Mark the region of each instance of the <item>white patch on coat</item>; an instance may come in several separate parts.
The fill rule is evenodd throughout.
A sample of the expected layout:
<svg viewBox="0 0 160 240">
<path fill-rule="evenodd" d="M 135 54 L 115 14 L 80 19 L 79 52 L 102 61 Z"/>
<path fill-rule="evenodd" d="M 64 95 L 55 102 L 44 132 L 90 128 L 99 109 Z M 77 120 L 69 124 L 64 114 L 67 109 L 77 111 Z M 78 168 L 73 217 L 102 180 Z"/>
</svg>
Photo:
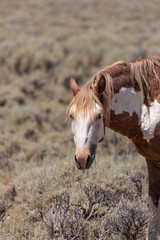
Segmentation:
<svg viewBox="0 0 160 240">
<path fill-rule="evenodd" d="M 141 121 L 141 131 L 142 129 L 144 139 L 146 139 L 149 143 L 150 139 L 154 138 L 154 133 L 156 125 L 160 120 L 160 105 L 156 99 L 154 102 L 152 102 L 150 107 L 147 107 L 147 106 L 143 104 L 142 106 Z"/>
<path fill-rule="evenodd" d="M 100 140 L 104 137 L 104 127 L 102 110 L 98 104 L 95 104 L 95 106 L 93 110 L 94 113 L 101 114 L 101 118 L 99 120 L 93 118 L 93 113 L 89 113 L 89 110 L 85 117 L 84 116 L 80 114 L 74 115 L 74 120 L 72 120 L 72 131 L 74 135 L 74 140 L 77 148 L 81 149 L 82 150 L 92 145 L 93 144 L 97 145 Z M 74 104 L 70 111 L 72 113 L 76 112 L 76 108 Z"/>
<path fill-rule="evenodd" d="M 115 113 L 116 115 L 120 114 L 124 112 L 128 112 L 131 117 L 134 112 L 138 115 L 139 119 L 140 117 L 141 109 L 141 105 L 142 101 L 141 98 L 141 94 L 140 92 L 136 92 L 133 88 L 128 88 L 122 87 L 119 92 L 120 93 L 115 94 L 114 97 L 112 105 L 112 110 L 116 112 Z"/>
<path fill-rule="evenodd" d="M 140 91 L 136 92 L 133 88 L 126 88 L 122 87 L 119 92 L 120 93 L 115 94 L 112 104 L 112 110 L 115 111 L 115 114 L 118 115 L 124 112 L 128 112 L 131 117 L 134 112 L 138 115 L 139 121 L 139 125 L 143 134 L 143 138 L 147 141 L 149 142 L 153 137 L 154 139 L 154 133 L 156 125 L 160 120 L 160 104 L 159 104 L 156 99 L 153 103 L 152 101 L 150 108 L 144 104 L 142 104 L 142 99 Z"/>
<path fill-rule="evenodd" d="M 158 207 L 156 207 L 153 203 L 152 199 L 149 195 L 149 206 L 150 210 L 151 218 L 149 226 L 148 235 L 148 240 L 153 240 L 157 239 L 158 235 L 159 237 L 160 231 L 160 201 L 159 199 Z"/>
</svg>

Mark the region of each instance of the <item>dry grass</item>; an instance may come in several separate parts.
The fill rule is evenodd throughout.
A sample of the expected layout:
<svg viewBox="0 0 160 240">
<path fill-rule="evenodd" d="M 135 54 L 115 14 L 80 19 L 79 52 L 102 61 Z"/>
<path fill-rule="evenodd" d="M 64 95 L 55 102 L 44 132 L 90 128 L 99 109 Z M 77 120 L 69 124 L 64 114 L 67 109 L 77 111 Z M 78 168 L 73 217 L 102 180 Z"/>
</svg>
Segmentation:
<svg viewBox="0 0 160 240">
<path fill-rule="evenodd" d="M 145 206 L 141 198 L 143 193 L 137 189 L 132 188 L 129 190 L 126 188 L 123 189 L 118 183 L 118 189 L 116 190 L 110 185 L 111 188 L 106 188 L 104 189 L 97 185 L 91 185 L 88 187 L 80 185 L 86 198 L 87 205 L 86 207 L 81 197 L 80 202 L 71 200 L 70 194 L 66 192 L 56 196 L 49 216 L 47 217 L 40 212 L 43 220 L 45 223 L 48 230 L 49 239 L 58 239 L 58 237 L 64 237 L 62 239 L 108 239 L 109 236 L 112 239 L 144 239 L 145 236 L 149 218 L 148 210 Z M 133 184 L 137 183 L 139 184 L 141 179 L 139 175 L 132 176 Z M 119 180 L 121 179 L 116 179 L 116 185 Z"/>
<path fill-rule="evenodd" d="M 140 57 L 148 57 L 155 54 L 160 54 L 159 45 L 159 8 L 160 2 L 156 0 L 149 2 L 137 0 L 129 4 L 127 0 L 105 1 L 88 0 L 84 2 L 71 0 L 67 1 L 38 0 L 18 1 L 7 0 L 0 3 L 0 81 L 1 85 L 0 106 L 0 239 L 10 240 L 17 239 L 77 239 L 109 239 L 141 239 L 145 238 L 149 216 L 147 212 L 147 174 L 145 160 L 138 156 L 132 143 L 127 139 L 107 129 L 105 139 L 99 146 L 96 159 L 90 171 L 86 172 L 78 172 L 73 160 L 74 146 L 69 122 L 65 123 L 65 111 L 72 96 L 69 87 L 69 78 L 72 74 L 81 86 L 98 70 L 104 66 L 118 60 L 132 61 Z M 130 219 L 131 230 L 126 232 L 130 235 L 125 236 L 127 227 L 124 222 L 120 232 L 116 227 L 122 219 Z M 140 215 L 144 219 L 142 223 L 137 220 Z M 54 207 L 61 201 L 61 209 Z M 132 209 L 135 217 L 129 215 Z M 76 228 L 80 225 L 82 231 Z M 135 235 L 136 228 L 139 235 Z M 144 174 L 144 178 L 139 173 Z M 67 210 L 67 215 L 63 214 Z M 55 212 L 57 217 L 55 222 Z"/>
</svg>

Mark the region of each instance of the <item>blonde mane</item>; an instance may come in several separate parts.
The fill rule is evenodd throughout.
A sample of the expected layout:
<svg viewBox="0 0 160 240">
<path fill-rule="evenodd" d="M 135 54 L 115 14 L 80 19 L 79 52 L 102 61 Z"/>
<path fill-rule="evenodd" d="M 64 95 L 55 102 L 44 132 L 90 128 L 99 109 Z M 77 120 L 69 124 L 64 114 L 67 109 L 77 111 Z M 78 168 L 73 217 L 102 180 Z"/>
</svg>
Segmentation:
<svg viewBox="0 0 160 240">
<path fill-rule="evenodd" d="M 143 99 L 145 89 L 147 89 L 147 91 L 149 86 L 148 82 L 149 78 L 155 77 L 158 84 L 159 89 L 160 87 L 160 79 L 157 74 L 156 69 L 156 67 L 160 68 L 160 58 L 158 57 L 153 57 L 149 59 L 143 59 L 145 60 L 138 61 L 134 63 L 130 63 L 132 78 L 135 79 L 138 84 L 139 88 L 141 92 L 142 97 Z"/>
<path fill-rule="evenodd" d="M 70 113 L 71 108 L 75 103 L 76 107 L 76 113 L 80 113 L 84 115 L 88 112 L 93 113 L 94 105 L 94 101 L 103 108 L 104 117 L 106 126 L 109 126 L 110 120 L 110 112 L 112 100 L 114 96 L 114 92 L 113 79 L 121 75 L 128 74 L 131 80 L 133 85 L 137 83 L 142 96 L 142 102 L 144 99 L 143 97 L 146 89 L 148 90 L 149 85 L 148 83 L 148 79 L 155 76 L 157 82 L 160 89 L 160 79 L 157 74 L 156 67 L 160 68 L 160 58 L 156 57 L 152 57 L 152 58 L 134 62 L 135 63 L 127 63 L 123 61 L 120 61 L 113 64 L 104 68 L 98 72 L 91 78 L 89 82 L 86 83 L 72 100 L 67 110 L 67 117 Z M 97 83 L 102 75 L 105 77 L 106 83 L 106 87 L 102 97 L 97 94 L 95 90 Z"/>
</svg>

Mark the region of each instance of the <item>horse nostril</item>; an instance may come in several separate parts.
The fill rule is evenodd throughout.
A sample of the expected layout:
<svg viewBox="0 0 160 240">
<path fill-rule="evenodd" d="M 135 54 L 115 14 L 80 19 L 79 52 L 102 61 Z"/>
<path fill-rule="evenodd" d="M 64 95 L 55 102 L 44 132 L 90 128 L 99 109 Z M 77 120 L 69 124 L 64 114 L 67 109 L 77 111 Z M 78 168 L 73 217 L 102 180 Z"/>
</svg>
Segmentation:
<svg viewBox="0 0 160 240">
<path fill-rule="evenodd" d="M 78 163 L 78 161 L 76 155 L 75 156 L 75 162 Z"/>
<path fill-rule="evenodd" d="M 78 169 L 82 169 L 81 165 L 78 161 L 76 155 L 75 156 L 75 161 L 77 165 L 77 167 Z"/>
<path fill-rule="evenodd" d="M 91 158 L 89 154 L 88 156 L 86 164 L 86 168 L 90 163 L 90 160 Z"/>
</svg>

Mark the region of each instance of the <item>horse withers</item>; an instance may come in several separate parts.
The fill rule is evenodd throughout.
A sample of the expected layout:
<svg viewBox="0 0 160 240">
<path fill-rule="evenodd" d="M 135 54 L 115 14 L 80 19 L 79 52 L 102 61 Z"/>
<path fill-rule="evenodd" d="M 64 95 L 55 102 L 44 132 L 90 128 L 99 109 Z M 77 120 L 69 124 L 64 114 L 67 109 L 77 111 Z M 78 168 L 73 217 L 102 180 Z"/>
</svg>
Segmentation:
<svg viewBox="0 0 160 240">
<path fill-rule="evenodd" d="M 70 84 L 74 96 L 67 110 L 67 116 L 70 116 L 72 120 L 72 129 L 76 146 L 75 159 L 78 169 L 89 169 L 95 157 L 95 154 L 98 143 L 102 140 L 105 134 L 105 127 L 108 127 L 126 136 L 132 140 L 135 145 L 138 152 L 145 157 L 148 166 L 149 182 L 149 200 L 150 210 L 153 215 L 150 223 L 148 235 L 148 240 L 157 240 L 160 233 L 160 58 L 156 57 L 143 60 L 132 63 L 128 63 L 121 61 L 113 64 L 101 70 L 97 73 L 80 89 L 74 79 L 71 79 Z"/>
</svg>

